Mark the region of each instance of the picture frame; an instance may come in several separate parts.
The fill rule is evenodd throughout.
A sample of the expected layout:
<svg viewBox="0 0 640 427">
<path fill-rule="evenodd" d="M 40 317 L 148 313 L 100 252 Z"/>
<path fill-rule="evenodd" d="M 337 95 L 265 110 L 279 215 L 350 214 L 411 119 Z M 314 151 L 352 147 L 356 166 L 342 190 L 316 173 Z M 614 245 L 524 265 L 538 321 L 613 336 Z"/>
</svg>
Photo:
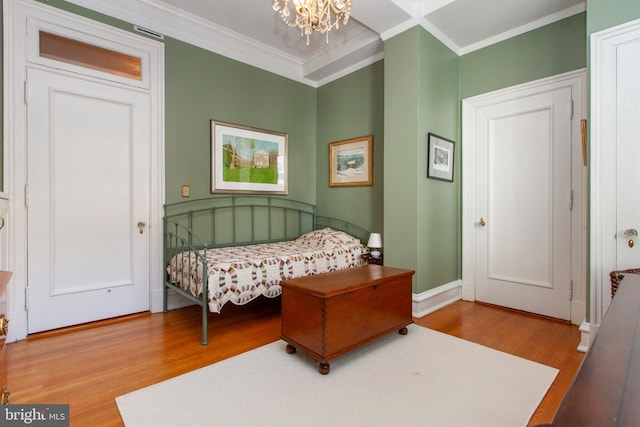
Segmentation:
<svg viewBox="0 0 640 427">
<path fill-rule="evenodd" d="M 455 143 L 454 141 L 437 135 L 433 133 L 428 133 L 427 152 L 427 178 L 445 181 L 449 182 L 453 182 L 453 178 L 455 154 Z"/>
<path fill-rule="evenodd" d="M 341 141 L 333 142 L 329 144 L 329 183 L 330 187 L 360 186 L 373 186 L 373 134 Z"/>
<path fill-rule="evenodd" d="M 211 193 L 245 193 L 254 194 L 258 193 L 287 195 L 288 190 L 288 165 L 287 156 L 288 134 L 219 121 L 211 120 Z"/>
</svg>

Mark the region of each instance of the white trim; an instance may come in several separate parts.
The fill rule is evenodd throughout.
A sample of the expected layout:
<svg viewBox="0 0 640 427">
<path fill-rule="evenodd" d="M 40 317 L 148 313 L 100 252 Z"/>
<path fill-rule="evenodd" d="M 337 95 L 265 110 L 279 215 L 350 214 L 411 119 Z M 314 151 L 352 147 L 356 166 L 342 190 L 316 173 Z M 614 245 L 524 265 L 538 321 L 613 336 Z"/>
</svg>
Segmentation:
<svg viewBox="0 0 640 427">
<path fill-rule="evenodd" d="M 616 145 L 617 99 L 616 95 L 617 77 L 616 56 L 618 47 L 628 43 L 640 41 L 640 19 L 591 34 L 591 62 L 590 66 L 591 80 L 590 160 L 591 198 L 590 215 L 591 219 L 590 264 L 591 300 L 590 323 L 595 326 L 600 324 L 611 301 L 609 272 L 616 269 L 616 201 L 615 197 L 616 165 Z"/>
<path fill-rule="evenodd" d="M 380 34 L 383 42 L 417 25 L 419 25 L 426 30 L 448 48 L 459 56 L 467 54 L 486 47 L 512 38 L 586 11 L 586 4 L 582 3 L 550 15 L 539 19 L 521 26 L 466 46 L 461 47 L 452 40 L 435 25 L 426 18 L 418 17 L 411 18 L 392 28 Z"/>
<path fill-rule="evenodd" d="M 150 176 L 151 181 L 149 229 L 150 237 L 150 311 L 161 311 L 163 306 L 162 295 L 162 266 L 163 262 L 162 247 L 162 220 L 165 188 L 164 177 L 164 45 L 156 41 L 118 29 L 30 0 L 5 0 L 3 17 L 4 77 L 3 83 L 4 93 L 3 105 L 4 123 L 12 126 L 4 126 L 4 142 L 9 154 L 5 161 L 8 166 L 6 187 L 10 200 L 9 248 L 9 269 L 14 272 L 13 285 L 8 292 L 8 315 L 12 325 L 6 338 L 10 341 L 26 337 L 28 329 L 26 304 L 27 270 L 27 216 L 24 191 L 27 177 L 25 92 L 26 66 L 28 61 L 26 29 L 27 17 L 58 23 L 63 27 L 76 29 L 83 28 L 89 33 L 130 45 L 149 53 L 148 64 L 151 70 L 148 81 L 151 99 L 151 142 Z"/>
<path fill-rule="evenodd" d="M 580 326 L 579 330 L 581 334 L 581 339 L 579 344 L 576 350 L 586 353 L 589 349 L 594 340 L 599 328 L 598 327 L 586 322 L 582 322 Z"/>
<path fill-rule="evenodd" d="M 572 183 L 575 201 L 572 213 L 572 248 L 580 251 L 572 257 L 571 275 L 575 286 L 571 317 L 572 323 L 578 324 L 585 319 L 584 311 L 574 313 L 573 309 L 584 309 L 586 298 L 586 286 L 585 267 L 582 261 L 586 255 L 586 169 L 582 165 L 580 120 L 586 113 L 586 69 L 581 69 L 469 98 L 462 100 L 462 118 L 463 122 L 462 141 L 464 148 L 462 152 L 463 175 L 462 216 L 462 299 L 475 301 L 475 273 L 476 269 L 475 246 L 475 217 L 476 191 L 474 178 L 476 173 L 475 166 L 476 160 L 475 139 L 476 135 L 475 122 L 476 111 L 482 107 L 562 87 L 571 87 L 574 101 L 574 118 L 572 124 L 572 142 L 574 150 L 572 152 Z"/>
<path fill-rule="evenodd" d="M 412 294 L 412 313 L 413 317 L 420 318 L 425 316 L 439 309 L 455 302 L 461 299 L 461 282 L 457 280 L 426 291 L 419 294 Z"/>
</svg>

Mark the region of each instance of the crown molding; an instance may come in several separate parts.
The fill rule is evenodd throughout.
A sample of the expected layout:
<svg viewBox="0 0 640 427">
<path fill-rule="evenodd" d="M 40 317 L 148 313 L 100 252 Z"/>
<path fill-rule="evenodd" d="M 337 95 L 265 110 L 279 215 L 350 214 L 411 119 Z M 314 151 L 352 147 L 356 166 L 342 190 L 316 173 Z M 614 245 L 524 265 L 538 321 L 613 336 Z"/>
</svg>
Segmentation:
<svg viewBox="0 0 640 427">
<path fill-rule="evenodd" d="M 257 41 L 166 4 L 161 5 L 143 0 L 64 0 L 67 2 L 134 24 L 221 55 L 311 86 L 316 86 L 316 82 L 304 77 L 303 72 L 303 63 L 294 57 Z"/>
</svg>

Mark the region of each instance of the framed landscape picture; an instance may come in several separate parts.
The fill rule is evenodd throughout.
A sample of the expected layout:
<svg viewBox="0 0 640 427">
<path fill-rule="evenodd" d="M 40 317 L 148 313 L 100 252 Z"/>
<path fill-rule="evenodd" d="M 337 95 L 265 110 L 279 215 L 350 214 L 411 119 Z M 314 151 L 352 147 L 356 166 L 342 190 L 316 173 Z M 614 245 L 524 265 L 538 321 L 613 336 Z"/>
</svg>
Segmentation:
<svg viewBox="0 0 640 427">
<path fill-rule="evenodd" d="M 248 193 L 287 194 L 287 150 L 288 134 L 270 131 L 218 121 L 211 120 L 211 193 Z"/>
<path fill-rule="evenodd" d="M 427 162 L 428 160 L 427 177 L 429 178 L 452 182 L 453 180 L 454 156 L 454 141 L 441 137 L 432 133 L 428 133 Z"/>
<path fill-rule="evenodd" d="M 373 185 L 373 163 L 372 161 L 373 153 L 372 149 L 373 139 L 372 135 L 341 141 L 334 142 L 329 144 L 330 150 L 329 156 L 330 170 L 330 181 L 329 183 L 331 187 L 349 186 L 369 186 Z"/>
</svg>

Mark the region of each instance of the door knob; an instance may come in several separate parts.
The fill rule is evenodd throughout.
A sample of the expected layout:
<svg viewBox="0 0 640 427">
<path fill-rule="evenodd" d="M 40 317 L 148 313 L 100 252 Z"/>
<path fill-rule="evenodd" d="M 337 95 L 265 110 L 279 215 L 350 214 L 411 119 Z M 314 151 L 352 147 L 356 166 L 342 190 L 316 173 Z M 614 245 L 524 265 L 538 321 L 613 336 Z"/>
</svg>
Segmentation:
<svg viewBox="0 0 640 427">
<path fill-rule="evenodd" d="M 627 237 L 628 241 L 628 246 L 633 249 L 634 244 L 634 240 L 638 235 L 638 233 L 636 229 L 630 228 L 631 229 L 626 229 L 623 234 Z"/>
<path fill-rule="evenodd" d="M 146 228 L 146 223 L 142 221 L 139 221 L 137 225 L 139 229 L 140 234 L 143 234 L 144 230 L 145 226 Z"/>
<path fill-rule="evenodd" d="M 481 217 L 479 223 L 479 225 L 483 227 L 486 226 L 486 223 L 483 217 Z"/>
</svg>

